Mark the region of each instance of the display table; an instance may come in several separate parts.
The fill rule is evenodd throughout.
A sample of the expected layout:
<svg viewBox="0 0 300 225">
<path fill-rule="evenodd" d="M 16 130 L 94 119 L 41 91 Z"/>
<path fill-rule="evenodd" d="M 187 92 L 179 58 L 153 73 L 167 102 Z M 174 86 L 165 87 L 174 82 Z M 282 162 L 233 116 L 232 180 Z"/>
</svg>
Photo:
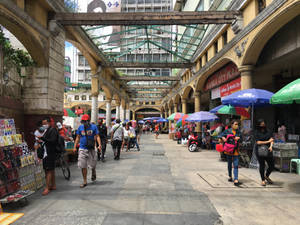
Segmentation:
<svg viewBox="0 0 300 225">
<path fill-rule="evenodd" d="M 295 143 L 274 143 L 273 148 L 273 152 L 275 168 L 279 170 L 281 172 L 290 172 L 290 163 L 291 159 L 296 158 L 298 158 L 298 145 Z"/>
</svg>

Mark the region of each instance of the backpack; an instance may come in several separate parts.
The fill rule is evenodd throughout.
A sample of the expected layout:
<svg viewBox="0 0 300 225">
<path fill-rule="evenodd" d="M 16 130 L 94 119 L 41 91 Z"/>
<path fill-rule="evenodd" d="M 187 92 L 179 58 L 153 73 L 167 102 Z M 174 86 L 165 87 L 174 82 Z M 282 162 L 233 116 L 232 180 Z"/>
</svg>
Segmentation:
<svg viewBox="0 0 300 225">
<path fill-rule="evenodd" d="M 237 142 L 235 140 L 235 136 L 232 134 L 228 134 L 227 136 L 227 140 L 223 147 L 224 152 L 225 152 L 229 154 L 233 154 L 235 149 L 237 145 Z"/>
<path fill-rule="evenodd" d="M 65 142 L 64 138 L 60 135 L 58 134 L 57 142 L 56 147 L 56 153 L 59 154 L 63 153 L 65 150 Z"/>
</svg>

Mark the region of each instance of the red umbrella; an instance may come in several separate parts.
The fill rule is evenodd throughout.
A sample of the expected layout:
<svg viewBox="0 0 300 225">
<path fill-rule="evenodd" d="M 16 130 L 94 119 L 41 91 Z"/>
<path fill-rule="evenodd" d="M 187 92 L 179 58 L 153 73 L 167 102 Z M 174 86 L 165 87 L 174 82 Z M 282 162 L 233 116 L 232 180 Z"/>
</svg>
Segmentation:
<svg viewBox="0 0 300 225">
<path fill-rule="evenodd" d="M 66 109 L 63 110 L 64 116 L 68 116 L 68 113 Z"/>
<path fill-rule="evenodd" d="M 175 113 L 174 120 L 178 120 L 184 116 L 186 114 L 180 113 Z"/>
</svg>

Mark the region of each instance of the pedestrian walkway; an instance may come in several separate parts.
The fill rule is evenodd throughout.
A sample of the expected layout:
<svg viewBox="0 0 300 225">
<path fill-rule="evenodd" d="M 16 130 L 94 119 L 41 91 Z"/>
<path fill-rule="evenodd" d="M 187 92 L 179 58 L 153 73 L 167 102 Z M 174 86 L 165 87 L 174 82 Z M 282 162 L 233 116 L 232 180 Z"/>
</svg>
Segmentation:
<svg viewBox="0 0 300 225">
<path fill-rule="evenodd" d="M 24 217 L 15 224 L 28 224 L 32 225 L 39 224 L 68 224 L 131 225 L 194 225 L 225 224 L 229 225 L 284 224 L 299 224 L 298 215 L 300 208 L 300 175 L 275 172 L 272 177 L 276 182 L 274 186 L 260 187 L 259 172 L 253 169 L 240 168 L 240 178 L 244 183 L 240 189 L 227 182 L 226 172 L 227 174 L 226 163 L 220 162 L 218 153 L 214 151 L 189 152 L 186 147 L 179 145 L 175 142 L 168 139 L 167 135 L 162 135 L 156 140 L 153 135 L 142 135 L 141 152 L 122 152 L 120 161 L 114 161 L 110 145 L 108 146 L 106 163 L 98 163 L 97 172 L 97 181 L 93 183 L 89 181 L 89 185 L 83 189 L 78 188 L 82 181 L 80 172 L 76 165 L 72 166 L 72 176 L 69 182 L 64 180 L 60 170 L 57 171 L 57 190 L 44 197 L 37 193 L 29 199 L 29 205 L 16 211 L 25 213 Z"/>
<path fill-rule="evenodd" d="M 215 224 L 219 219 L 219 215 L 209 200 L 206 194 L 199 191 L 195 191 L 186 178 L 172 176 L 171 166 L 167 156 L 167 151 L 168 145 L 155 141 L 153 135 L 145 135 L 142 137 L 141 152 L 122 152 L 120 161 L 114 161 L 112 154 L 111 147 L 108 146 L 107 163 L 98 163 L 97 172 L 97 181 L 93 183 L 91 181 L 86 188 L 80 190 L 79 186 L 82 181 L 80 172 L 76 167 L 76 165 L 72 166 L 72 176 L 70 182 L 63 180 L 62 175 L 57 169 L 57 190 L 52 192 L 48 196 L 42 197 L 39 192 L 31 198 L 29 205 L 21 210 L 26 214 L 17 224 L 44 225 L 51 224 L 76 224 L 127 225 L 153 225 L 158 224 L 169 225 L 180 225 Z"/>
</svg>

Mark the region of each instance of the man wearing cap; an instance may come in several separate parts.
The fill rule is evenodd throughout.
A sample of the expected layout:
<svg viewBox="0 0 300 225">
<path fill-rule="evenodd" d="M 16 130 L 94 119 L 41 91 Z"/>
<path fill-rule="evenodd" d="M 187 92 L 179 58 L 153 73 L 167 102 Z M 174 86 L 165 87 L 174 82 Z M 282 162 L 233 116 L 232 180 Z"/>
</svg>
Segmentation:
<svg viewBox="0 0 300 225">
<path fill-rule="evenodd" d="M 95 151 L 95 141 L 97 141 L 99 151 L 101 151 L 101 142 L 98 129 L 96 125 L 90 123 L 90 119 L 89 115 L 84 115 L 82 116 L 81 121 L 82 125 L 80 125 L 77 131 L 76 138 L 74 145 L 74 150 L 72 151 L 76 152 L 76 147 L 79 143 L 80 145 L 78 155 L 78 167 L 81 168 L 83 177 L 83 184 L 79 186 L 81 187 L 79 188 L 83 188 L 87 186 L 87 167 L 91 168 L 92 170 L 92 178 L 91 176 L 92 181 L 96 181 L 96 171 L 97 155 L 97 151 Z"/>
</svg>

